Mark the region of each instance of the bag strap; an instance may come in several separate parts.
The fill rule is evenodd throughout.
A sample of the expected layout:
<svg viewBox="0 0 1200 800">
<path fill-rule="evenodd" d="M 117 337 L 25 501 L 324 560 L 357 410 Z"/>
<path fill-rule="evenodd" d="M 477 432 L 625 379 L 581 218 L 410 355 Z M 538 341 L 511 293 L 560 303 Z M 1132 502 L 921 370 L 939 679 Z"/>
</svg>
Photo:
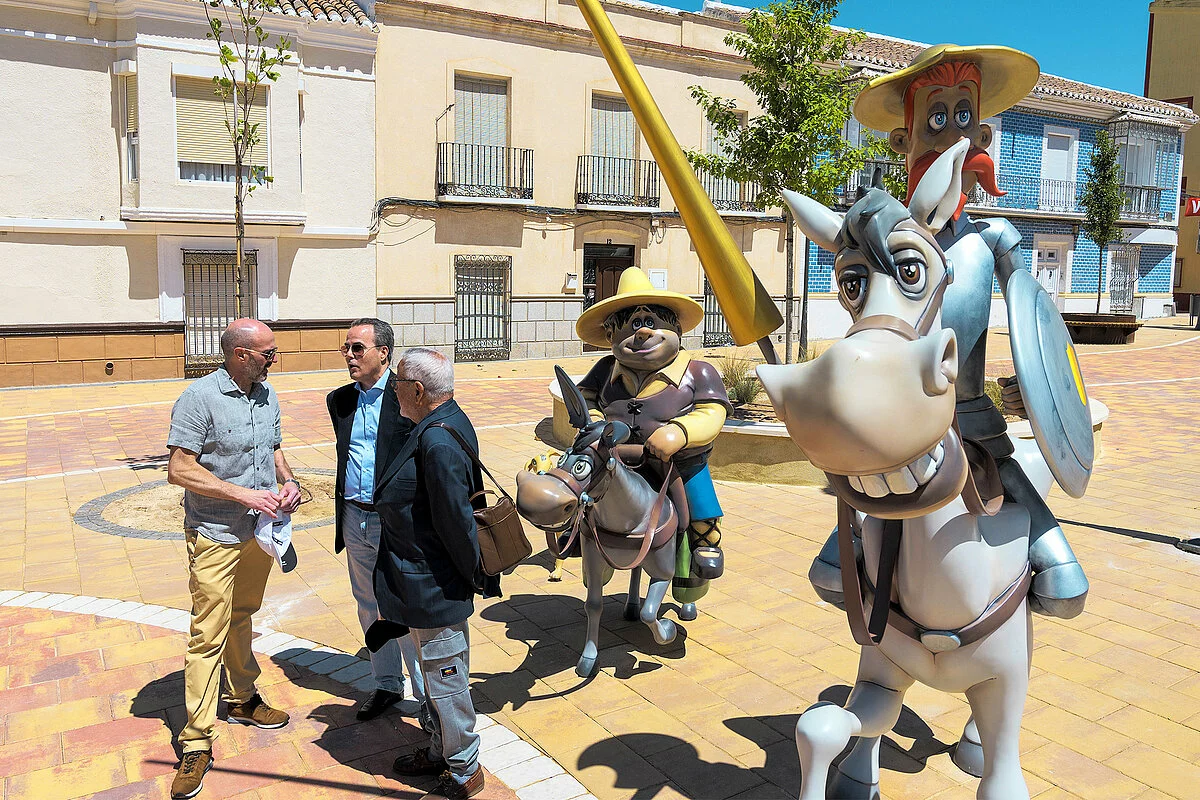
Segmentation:
<svg viewBox="0 0 1200 800">
<path fill-rule="evenodd" d="M 503 496 L 514 502 L 512 497 L 508 493 L 493 476 L 488 469 L 481 461 L 475 451 L 456 429 L 443 423 L 433 423 L 428 427 L 438 427 L 447 431 L 457 442 L 472 461 L 475 466 L 481 469 L 488 477 Z"/>
</svg>

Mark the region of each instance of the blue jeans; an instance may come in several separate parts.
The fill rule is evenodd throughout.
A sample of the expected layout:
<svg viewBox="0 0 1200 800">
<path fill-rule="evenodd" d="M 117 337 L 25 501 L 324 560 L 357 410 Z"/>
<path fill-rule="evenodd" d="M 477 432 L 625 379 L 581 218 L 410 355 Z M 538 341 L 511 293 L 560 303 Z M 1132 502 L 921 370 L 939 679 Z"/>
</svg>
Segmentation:
<svg viewBox="0 0 1200 800">
<path fill-rule="evenodd" d="M 381 528 L 378 514 L 361 509 L 347 501 L 343 508 L 343 531 L 352 593 L 357 603 L 359 621 L 364 633 L 379 617 L 378 608 L 374 593 L 373 575 L 380 542 Z M 424 681 L 419 669 L 416 646 L 408 636 L 389 641 L 383 648 L 370 656 L 373 676 L 379 689 L 400 694 L 404 694 L 404 678 L 402 665 L 407 665 L 408 673 L 412 680 L 414 696 L 420 701 L 425 700 Z"/>
<path fill-rule="evenodd" d="M 421 669 L 428 694 L 427 704 L 433 724 L 428 753 L 431 760 L 445 760 L 456 781 L 464 784 L 478 769 L 479 735 L 473 730 L 476 718 L 469 687 L 469 622 L 433 629 L 410 629 L 410 639 L 419 649 Z"/>
</svg>

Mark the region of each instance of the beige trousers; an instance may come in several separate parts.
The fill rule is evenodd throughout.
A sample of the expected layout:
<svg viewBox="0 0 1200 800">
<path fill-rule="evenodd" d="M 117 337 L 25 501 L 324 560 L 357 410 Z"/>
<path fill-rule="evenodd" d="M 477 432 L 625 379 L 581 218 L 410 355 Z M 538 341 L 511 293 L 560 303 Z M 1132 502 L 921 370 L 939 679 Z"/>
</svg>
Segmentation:
<svg viewBox="0 0 1200 800">
<path fill-rule="evenodd" d="M 190 636 L 185 661 L 185 692 L 188 721 L 178 737 L 183 751 L 211 750 L 221 687 L 221 667 L 224 663 L 228 688 L 227 699 L 232 703 L 246 702 L 255 694 L 254 684 L 261 672 L 251 648 L 253 615 L 260 607 L 273 560 L 254 540 L 234 545 L 218 544 L 189 529 L 186 533 L 192 603 Z"/>
</svg>

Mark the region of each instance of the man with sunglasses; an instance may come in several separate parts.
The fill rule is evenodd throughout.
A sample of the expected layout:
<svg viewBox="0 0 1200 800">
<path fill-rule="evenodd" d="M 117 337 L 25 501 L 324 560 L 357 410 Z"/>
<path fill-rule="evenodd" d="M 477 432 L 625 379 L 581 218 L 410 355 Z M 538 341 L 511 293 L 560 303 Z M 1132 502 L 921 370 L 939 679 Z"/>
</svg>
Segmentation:
<svg viewBox="0 0 1200 800">
<path fill-rule="evenodd" d="M 170 789 L 174 800 L 193 797 L 202 790 L 204 774 L 211 768 L 222 664 L 225 670 L 229 721 L 271 730 L 288 725 L 289 715 L 266 705 L 254 686 L 261 672 L 251 648 L 252 616 L 261 606 L 273 558 L 256 543 L 255 528 L 261 514 L 273 518 L 294 511 L 300 502 L 300 488 L 281 449 L 281 414 L 277 396 L 265 379 L 277 355 L 274 333 L 264 324 L 251 318 L 232 321 L 221 336 L 224 365 L 186 388 L 173 407 L 167 445 L 170 451 L 168 482 L 184 487 L 185 531 L 192 605 L 190 635 L 184 666 L 187 721 L 179 736 L 183 759 Z"/>
<path fill-rule="evenodd" d="M 364 633 L 379 617 L 372 578 L 380 541 L 380 520 L 372 500 L 378 479 L 407 439 L 413 424 L 401 416 L 395 390 L 395 376 L 390 367 L 394 344 L 394 331 L 388 323 L 375 318 L 354 319 L 341 349 L 352 382 L 327 395 L 327 406 L 336 436 L 337 471 L 335 497 L 335 553 L 346 550 L 351 589 L 357 604 L 359 620 Z M 404 698 L 403 664 L 407 663 L 416 699 L 424 705 L 424 688 L 414 643 L 407 637 L 390 641 L 370 658 L 376 689 L 357 709 L 358 720 L 374 719 Z"/>
</svg>

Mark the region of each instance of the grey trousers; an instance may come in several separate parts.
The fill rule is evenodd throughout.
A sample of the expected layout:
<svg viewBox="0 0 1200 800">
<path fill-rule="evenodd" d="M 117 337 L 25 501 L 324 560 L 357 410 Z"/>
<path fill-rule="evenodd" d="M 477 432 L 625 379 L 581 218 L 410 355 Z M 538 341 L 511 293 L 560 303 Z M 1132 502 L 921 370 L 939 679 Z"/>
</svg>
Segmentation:
<svg viewBox="0 0 1200 800">
<path fill-rule="evenodd" d="M 477 771 L 480 737 L 474 730 L 476 718 L 469 687 L 469 632 L 468 621 L 459 624 L 435 629 L 411 629 L 410 635 L 418 650 L 421 670 L 424 676 L 428 707 L 433 724 L 429 753 L 430 760 L 445 760 L 457 782 L 463 783 Z"/>
<path fill-rule="evenodd" d="M 374 595 L 373 574 L 379 547 L 381 532 L 380 519 L 377 513 L 365 511 L 348 502 L 343 507 L 343 530 L 352 595 L 356 599 L 359 621 L 364 633 L 379 618 L 377 602 Z M 370 655 L 373 676 L 378 689 L 400 694 L 404 693 L 404 678 L 402 664 L 406 665 L 413 685 L 413 694 L 419 702 L 425 700 L 424 683 L 419 667 L 415 642 L 406 637 L 390 641 L 377 652 Z"/>
</svg>

